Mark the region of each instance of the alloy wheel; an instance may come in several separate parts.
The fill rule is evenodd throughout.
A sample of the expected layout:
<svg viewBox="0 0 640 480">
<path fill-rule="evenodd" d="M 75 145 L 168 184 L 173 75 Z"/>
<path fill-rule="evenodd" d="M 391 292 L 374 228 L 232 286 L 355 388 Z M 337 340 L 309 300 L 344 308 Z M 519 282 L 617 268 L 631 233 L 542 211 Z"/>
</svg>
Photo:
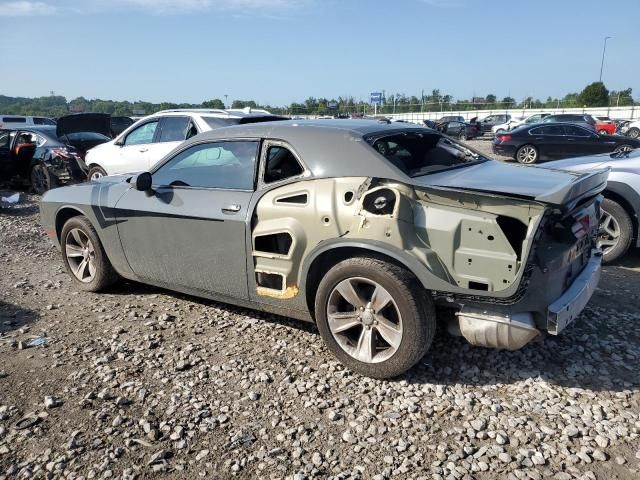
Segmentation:
<svg viewBox="0 0 640 480">
<path fill-rule="evenodd" d="M 605 254 L 612 250 L 618 244 L 621 232 L 620 226 L 617 220 L 609 213 L 601 209 L 601 214 L 598 238 L 598 245 L 602 250 L 604 254 Z"/>
<path fill-rule="evenodd" d="M 95 171 L 91 174 L 90 179 L 92 181 L 94 181 L 99 179 L 103 177 L 104 175 L 99 171 Z"/>
<path fill-rule="evenodd" d="M 629 145 L 625 144 L 619 146 L 614 149 L 613 153 L 614 153 L 620 154 L 625 153 L 630 151 L 634 149 Z"/>
<path fill-rule="evenodd" d="M 385 361 L 395 354 L 401 344 L 403 331 L 402 320 L 399 308 L 391 295 L 386 289 L 376 282 L 362 277 L 351 277 L 339 282 L 330 293 L 327 305 L 327 316 L 329 329 L 342 350 L 355 359 L 367 363 L 377 363 Z"/>
<path fill-rule="evenodd" d="M 517 159 L 520 163 L 524 163 L 528 164 L 531 163 L 535 163 L 537 159 L 537 152 L 534 147 L 530 146 L 525 146 L 518 149 Z"/>
<path fill-rule="evenodd" d="M 91 282 L 94 278 L 96 274 L 96 255 L 94 247 L 90 239 L 85 232 L 78 228 L 74 228 L 68 232 L 65 241 L 64 251 L 70 268 L 75 277 L 79 280 L 85 283 Z"/>
</svg>

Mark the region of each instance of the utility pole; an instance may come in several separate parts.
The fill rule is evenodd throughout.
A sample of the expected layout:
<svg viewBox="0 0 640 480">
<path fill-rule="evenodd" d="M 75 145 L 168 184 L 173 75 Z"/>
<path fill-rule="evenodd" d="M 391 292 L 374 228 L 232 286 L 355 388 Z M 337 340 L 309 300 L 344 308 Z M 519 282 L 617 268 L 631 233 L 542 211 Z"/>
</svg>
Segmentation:
<svg viewBox="0 0 640 480">
<path fill-rule="evenodd" d="M 604 63 L 606 50 L 607 40 L 612 38 L 613 37 L 605 36 L 604 39 L 603 51 L 602 56 L 600 74 L 599 81 L 602 82 L 602 78 L 603 70 Z"/>
<path fill-rule="evenodd" d="M 225 94 L 223 95 L 225 99 L 224 107 L 226 110 L 227 106 L 227 102 L 228 94 Z"/>
</svg>

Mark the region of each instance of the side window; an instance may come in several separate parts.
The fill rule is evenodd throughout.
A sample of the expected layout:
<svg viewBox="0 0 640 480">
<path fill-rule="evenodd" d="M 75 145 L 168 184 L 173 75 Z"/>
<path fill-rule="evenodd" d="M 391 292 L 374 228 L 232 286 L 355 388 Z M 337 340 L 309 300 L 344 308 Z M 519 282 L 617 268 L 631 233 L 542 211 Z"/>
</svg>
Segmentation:
<svg viewBox="0 0 640 480">
<path fill-rule="evenodd" d="M 264 183 L 270 183 L 279 181 L 302 174 L 304 170 L 291 151 L 284 147 L 280 146 L 270 146 L 267 152 L 264 176 Z"/>
<path fill-rule="evenodd" d="M 582 128 L 576 126 L 570 125 L 566 125 L 564 126 L 565 134 L 571 136 L 587 137 L 591 136 L 590 132 Z"/>
<path fill-rule="evenodd" d="M 127 135 L 124 144 L 128 146 L 129 145 L 134 145 L 147 144 L 152 143 L 158 123 L 158 121 L 154 121 L 145 124 L 137 128 Z"/>
<path fill-rule="evenodd" d="M 252 141 L 228 141 L 195 145 L 179 153 L 153 173 L 153 185 L 232 189 L 241 190 L 253 190 L 255 165 L 258 149 L 258 142 Z"/>
<path fill-rule="evenodd" d="M 26 118 L 24 117 L 5 117 L 1 120 L 6 123 L 26 123 Z"/>
<path fill-rule="evenodd" d="M 188 132 L 191 124 L 189 117 L 164 117 L 161 122 L 161 128 L 158 142 L 165 142 L 184 141 L 187 137 Z"/>
<path fill-rule="evenodd" d="M 39 147 L 40 147 L 45 144 L 46 140 L 46 138 L 40 135 L 35 134 L 36 140 L 36 146 Z"/>
<path fill-rule="evenodd" d="M 9 131 L 0 131 L 0 148 L 9 148 L 10 144 L 10 139 L 11 139 Z"/>
</svg>

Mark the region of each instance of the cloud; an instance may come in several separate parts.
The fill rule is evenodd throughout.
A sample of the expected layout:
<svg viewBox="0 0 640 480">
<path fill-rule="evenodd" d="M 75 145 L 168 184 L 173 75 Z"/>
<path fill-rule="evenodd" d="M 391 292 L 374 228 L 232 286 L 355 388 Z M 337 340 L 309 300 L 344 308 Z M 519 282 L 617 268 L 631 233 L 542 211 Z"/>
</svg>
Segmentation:
<svg viewBox="0 0 640 480">
<path fill-rule="evenodd" d="M 0 16 L 38 16 L 55 14 L 57 10 L 56 7 L 48 3 L 41 1 L 15 0 L 6 1 L 0 0 Z"/>
<path fill-rule="evenodd" d="M 214 11 L 222 11 L 237 14 L 266 14 L 289 11 L 309 3 L 314 0 L 108 0 L 44 0 L 40 1 L 20 0 L 0 0 L 0 16 L 36 16 L 58 14 L 93 14 L 108 11 L 122 12 L 139 11 L 153 15 L 166 15 L 204 13 Z"/>
</svg>

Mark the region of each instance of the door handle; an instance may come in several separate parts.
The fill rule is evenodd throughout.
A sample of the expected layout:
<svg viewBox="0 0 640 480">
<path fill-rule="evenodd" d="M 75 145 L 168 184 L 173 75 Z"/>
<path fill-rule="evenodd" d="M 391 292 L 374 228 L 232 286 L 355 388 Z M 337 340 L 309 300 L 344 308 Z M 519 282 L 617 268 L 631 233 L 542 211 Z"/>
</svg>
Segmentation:
<svg viewBox="0 0 640 480">
<path fill-rule="evenodd" d="M 239 212 L 241 209 L 241 205 L 237 204 L 231 204 L 221 209 L 223 213 L 227 214 L 231 214 Z"/>
<path fill-rule="evenodd" d="M 139 148 L 139 152 L 143 153 L 148 151 L 148 148 L 141 148 L 140 150 Z"/>
</svg>

